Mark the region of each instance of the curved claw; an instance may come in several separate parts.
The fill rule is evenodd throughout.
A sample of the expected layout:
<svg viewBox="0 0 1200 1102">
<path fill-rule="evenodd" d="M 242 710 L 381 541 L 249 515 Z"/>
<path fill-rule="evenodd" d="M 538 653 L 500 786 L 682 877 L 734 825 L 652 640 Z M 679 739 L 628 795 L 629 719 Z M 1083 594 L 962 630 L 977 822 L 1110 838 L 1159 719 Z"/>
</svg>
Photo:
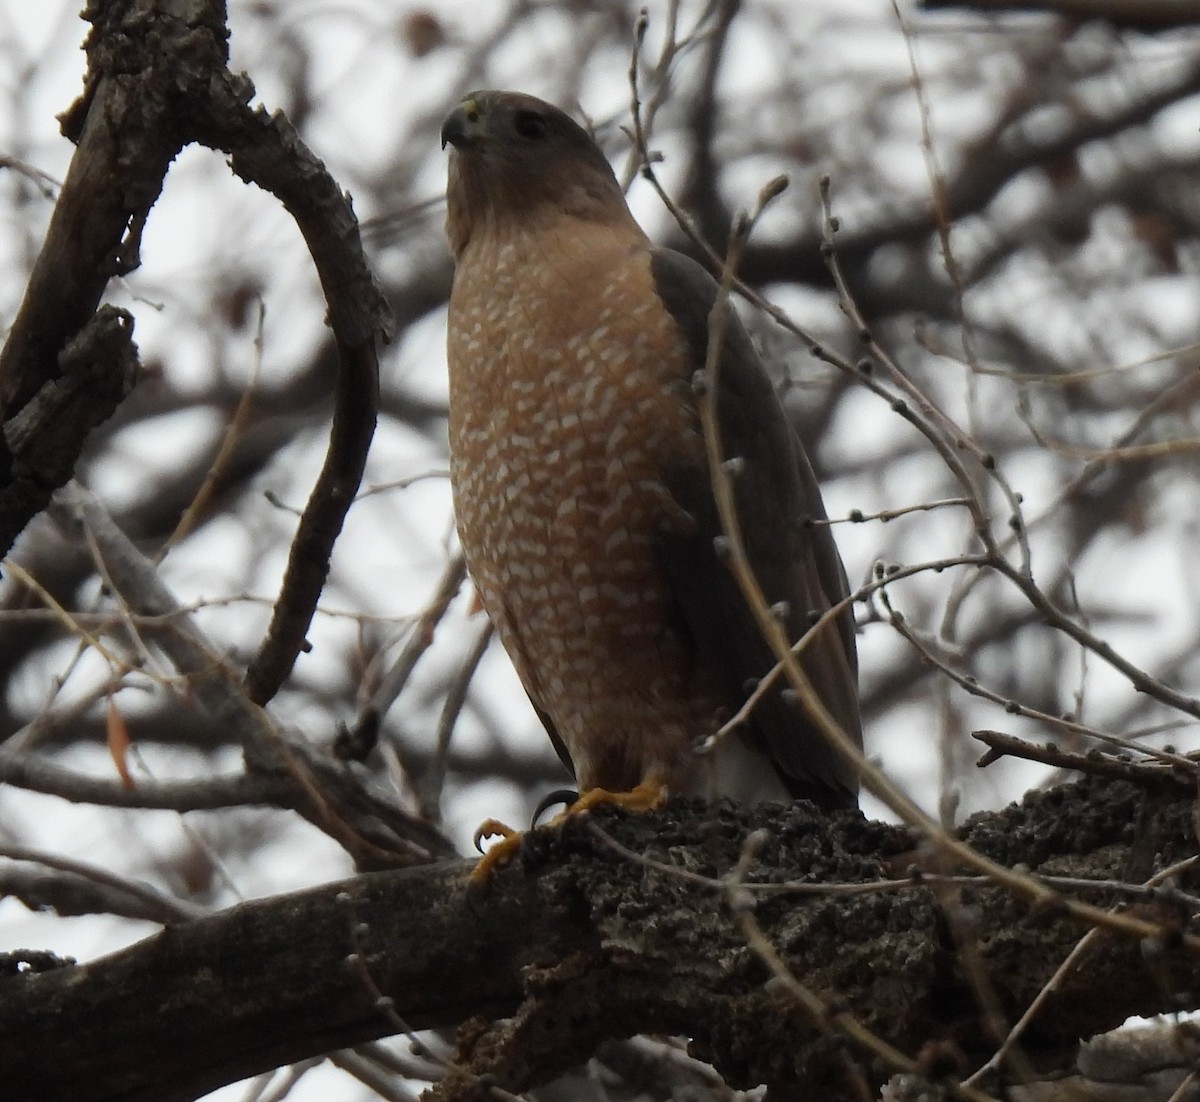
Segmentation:
<svg viewBox="0 0 1200 1102">
<path fill-rule="evenodd" d="M 568 808 L 579 800 L 580 794 L 577 790 L 564 788 L 554 790 L 543 797 L 536 807 L 531 820 L 531 828 L 536 827 L 540 818 L 550 808 L 561 804 Z"/>
<path fill-rule="evenodd" d="M 469 889 L 476 890 L 487 887 L 496 868 L 508 863 L 520 846 L 521 833 L 494 819 L 486 819 L 474 832 L 474 845 L 482 855 L 469 877 Z M 500 841 L 493 845 L 485 852 L 482 848 L 482 840 L 487 837 L 500 837 Z"/>
<path fill-rule="evenodd" d="M 473 834 L 473 843 L 476 851 L 482 854 L 485 852 L 481 844 L 484 838 L 493 837 L 499 837 L 505 840 L 519 838 L 520 832 L 514 830 L 496 819 L 488 818 L 482 822 Z"/>
<path fill-rule="evenodd" d="M 572 816 L 584 813 L 600 805 L 611 804 L 634 811 L 651 810 L 660 807 L 669 794 L 669 789 L 663 780 L 652 774 L 629 792 L 612 792 L 599 788 L 590 789 L 552 819 L 551 824 L 557 824 Z M 496 819 L 487 819 L 474 831 L 473 840 L 475 847 L 482 855 L 470 875 L 470 888 L 477 890 L 488 885 L 496 868 L 508 863 L 520 847 L 522 834 Z M 500 841 L 484 851 L 481 842 L 487 837 L 500 837 Z M 560 791 L 551 795 L 556 798 L 577 793 Z M 550 797 L 539 808 L 539 815 L 550 803 Z"/>
</svg>

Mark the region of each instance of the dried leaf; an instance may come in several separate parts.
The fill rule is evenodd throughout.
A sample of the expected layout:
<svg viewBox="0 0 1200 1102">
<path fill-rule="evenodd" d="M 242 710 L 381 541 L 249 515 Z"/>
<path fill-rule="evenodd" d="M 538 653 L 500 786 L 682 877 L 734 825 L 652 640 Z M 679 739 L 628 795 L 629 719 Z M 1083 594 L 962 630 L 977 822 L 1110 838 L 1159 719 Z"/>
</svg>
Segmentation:
<svg viewBox="0 0 1200 1102">
<path fill-rule="evenodd" d="M 131 789 L 136 787 L 134 779 L 128 768 L 127 755 L 131 742 L 125 721 L 113 698 L 109 697 L 107 704 L 106 725 L 108 748 L 124 788 Z"/>
</svg>

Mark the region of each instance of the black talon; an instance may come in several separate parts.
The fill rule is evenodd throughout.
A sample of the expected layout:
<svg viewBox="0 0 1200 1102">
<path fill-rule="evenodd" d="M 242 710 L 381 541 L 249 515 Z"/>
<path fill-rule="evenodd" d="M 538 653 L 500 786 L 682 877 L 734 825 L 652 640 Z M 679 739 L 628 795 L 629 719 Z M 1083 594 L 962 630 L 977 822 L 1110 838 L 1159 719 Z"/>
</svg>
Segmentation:
<svg viewBox="0 0 1200 1102">
<path fill-rule="evenodd" d="M 531 829 L 537 826 L 539 820 L 546 810 L 557 805 L 561 804 L 568 808 L 579 799 L 579 793 L 574 789 L 562 788 L 550 792 L 540 800 L 532 816 L 530 825 Z"/>
</svg>

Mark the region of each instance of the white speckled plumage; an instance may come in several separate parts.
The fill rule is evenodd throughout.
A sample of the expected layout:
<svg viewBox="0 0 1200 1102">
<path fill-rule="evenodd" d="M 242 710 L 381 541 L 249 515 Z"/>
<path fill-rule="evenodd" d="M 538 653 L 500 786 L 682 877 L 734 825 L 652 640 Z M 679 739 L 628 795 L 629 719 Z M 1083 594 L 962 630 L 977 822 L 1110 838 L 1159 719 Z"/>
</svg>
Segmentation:
<svg viewBox="0 0 1200 1102">
<path fill-rule="evenodd" d="M 534 703 L 551 718 L 572 760 L 580 787 L 631 788 L 653 772 L 677 790 L 700 791 L 705 784 L 690 742 L 715 727 L 721 707 L 708 672 L 697 668 L 657 558 L 656 542 L 669 525 L 687 525 L 657 473 L 686 448 L 698 462 L 703 449 L 688 389 L 675 367 L 687 353 L 679 329 L 664 310 L 654 318 L 643 304 L 653 292 L 648 243 L 627 228 L 582 222 L 563 255 L 547 255 L 544 234 L 512 235 L 498 248 L 483 234 L 461 256 L 450 308 L 451 469 L 458 529 L 479 594 Z M 623 342 L 613 335 L 612 320 L 638 318 L 637 339 Z M 655 761 L 645 761 L 646 729 L 654 728 Z"/>
</svg>

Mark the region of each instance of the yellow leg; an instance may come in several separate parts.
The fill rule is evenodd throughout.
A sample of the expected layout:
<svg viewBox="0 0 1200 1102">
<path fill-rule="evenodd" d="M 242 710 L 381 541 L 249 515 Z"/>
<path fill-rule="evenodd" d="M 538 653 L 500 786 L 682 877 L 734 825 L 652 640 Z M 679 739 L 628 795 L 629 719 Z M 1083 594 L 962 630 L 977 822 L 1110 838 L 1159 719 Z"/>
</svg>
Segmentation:
<svg viewBox="0 0 1200 1102">
<path fill-rule="evenodd" d="M 633 811 L 648 811 L 660 807 L 669 793 L 666 783 L 656 775 L 652 775 L 628 792 L 614 792 L 600 788 L 590 789 L 562 812 L 553 818 L 548 825 L 561 824 L 567 817 L 584 813 L 601 805 L 613 805 Z M 522 833 L 494 819 L 487 819 L 474 832 L 475 849 L 481 850 L 481 841 L 487 837 L 498 836 L 502 839 L 485 852 L 471 873 L 469 883 L 472 888 L 486 887 L 497 868 L 508 863 L 520 847 Z"/>
<path fill-rule="evenodd" d="M 613 805 L 633 811 L 645 811 L 657 809 L 663 804 L 669 793 L 666 783 L 656 776 L 652 774 L 630 791 L 624 792 L 614 792 L 600 788 L 590 789 L 552 821 L 557 822 L 568 816 L 572 816 L 602 805 Z"/>
</svg>

